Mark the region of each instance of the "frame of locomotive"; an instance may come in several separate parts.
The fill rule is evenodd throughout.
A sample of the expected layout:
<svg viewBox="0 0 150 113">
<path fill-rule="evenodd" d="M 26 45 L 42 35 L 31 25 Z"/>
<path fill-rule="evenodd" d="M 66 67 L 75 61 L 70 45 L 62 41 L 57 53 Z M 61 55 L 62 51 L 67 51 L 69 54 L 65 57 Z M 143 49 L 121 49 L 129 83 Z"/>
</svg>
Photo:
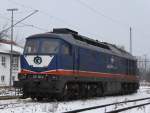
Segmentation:
<svg viewBox="0 0 150 113">
<path fill-rule="evenodd" d="M 123 94 L 132 93 L 136 92 L 139 87 L 139 81 L 137 75 L 137 63 L 135 58 L 129 53 L 115 46 L 115 45 L 90 39 L 86 37 L 80 35 L 75 31 L 68 29 L 54 29 L 53 32 L 38 34 L 28 37 L 26 43 L 24 52 L 21 58 L 21 71 L 18 75 L 19 81 L 14 81 L 14 86 L 22 89 L 24 97 L 31 97 L 32 99 L 36 98 L 40 100 L 44 98 L 62 98 L 60 99 L 69 98 L 80 98 L 78 97 L 84 98 L 96 96 Z M 48 48 L 42 48 L 41 45 L 43 39 L 48 41 L 50 39 L 59 41 L 59 49 L 57 46 L 57 52 L 53 53 L 42 53 L 41 50 L 48 50 Z M 27 44 L 30 39 L 32 43 L 35 40 L 39 40 L 39 46 L 36 53 L 32 52 L 28 53 L 26 49 L 28 45 Z M 40 66 L 42 61 L 47 62 L 47 66 Z M 50 62 L 47 58 L 51 57 Z M 43 59 L 45 55 L 45 59 Z M 36 64 L 34 67 L 34 63 Z"/>
</svg>

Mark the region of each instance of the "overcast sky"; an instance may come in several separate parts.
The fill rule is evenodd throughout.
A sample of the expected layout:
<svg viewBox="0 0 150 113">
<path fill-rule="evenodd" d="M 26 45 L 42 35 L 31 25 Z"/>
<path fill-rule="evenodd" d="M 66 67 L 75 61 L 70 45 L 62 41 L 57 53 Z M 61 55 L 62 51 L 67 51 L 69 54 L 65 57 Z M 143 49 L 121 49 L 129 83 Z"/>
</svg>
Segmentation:
<svg viewBox="0 0 150 113">
<path fill-rule="evenodd" d="M 96 39 L 107 42 L 122 46 L 125 46 L 126 51 L 129 51 L 129 27 L 131 26 L 133 30 L 133 54 L 139 56 L 148 55 L 150 58 L 150 0 L 1 0 L 0 9 L 0 30 L 4 25 L 10 26 L 10 21 L 11 13 L 5 10 L 11 8 L 16 8 L 20 9 L 16 12 L 14 14 L 15 21 L 19 20 L 24 17 L 31 13 L 35 10 L 40 10 L 31 17 L 25 20 L 22 24 L 18 24 L 15 28 L 14 34 L 16 38 L 14 39 L 21 43 L 23 39 L 24 41 L 27 36 L 37 33 L 41 33 L 45 32 L 50 31 L 54 28 L 63 27 L 67 27 L 78 31 L 82 35 L 88 36 L 90 38 Z"/>
</svg>

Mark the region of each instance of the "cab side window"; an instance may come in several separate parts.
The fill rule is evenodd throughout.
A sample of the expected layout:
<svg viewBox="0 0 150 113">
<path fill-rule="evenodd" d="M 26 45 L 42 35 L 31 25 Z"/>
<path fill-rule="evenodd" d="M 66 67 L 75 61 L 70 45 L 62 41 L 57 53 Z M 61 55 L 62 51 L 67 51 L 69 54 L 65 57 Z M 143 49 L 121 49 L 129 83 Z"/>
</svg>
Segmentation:
<svg viewBox="0 0 150 113">
<path fill-rule="evenodd" d="M 61 52 L 63 55 L 71 55 L 71 46 L 68 44 L 65 43 L 62 45 Z"/>
</svg>

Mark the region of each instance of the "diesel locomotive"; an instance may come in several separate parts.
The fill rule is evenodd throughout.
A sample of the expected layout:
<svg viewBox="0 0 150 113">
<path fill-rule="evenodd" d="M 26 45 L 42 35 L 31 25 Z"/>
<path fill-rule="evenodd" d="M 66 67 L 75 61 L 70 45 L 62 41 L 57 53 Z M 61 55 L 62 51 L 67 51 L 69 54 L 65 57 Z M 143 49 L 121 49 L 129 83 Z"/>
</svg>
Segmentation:
<svg viewBox="0 0 150 113">
<path fill-rule="evenodd" d="M 24 98 L 30 97 L 33 99 L 41 100 L 44 98 L 59 98 L 63 99 L 68 98 L 84 98 L 96 96 L 111 95 L 132 93 L 136 92 L 139 87 L 139 82 L 137 74 L 137 63 L 136 58 L 129 53 L 113 44 L 97 41 L 78 34 L 78 32 L 65 28 L 57 28 L 50 32 L 41 34 L 37 34 L 30 36 L 26 39 L 26 43 L 24 49 L 23 55 L 21 55 L 21 70 L 18 75 L 18 81 L 14 81 L 14 87 L 21 88 Z"/>
</svg>

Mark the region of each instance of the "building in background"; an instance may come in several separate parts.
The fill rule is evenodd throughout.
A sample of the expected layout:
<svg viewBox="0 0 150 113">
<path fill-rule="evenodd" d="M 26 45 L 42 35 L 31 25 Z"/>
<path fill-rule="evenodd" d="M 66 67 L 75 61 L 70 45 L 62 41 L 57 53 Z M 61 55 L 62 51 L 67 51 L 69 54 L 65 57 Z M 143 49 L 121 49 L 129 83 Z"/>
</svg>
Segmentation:
<svg viewBox="0 0 150 113">
<path fill-rule="evenodd" d="M 7 40 L 1 39 L 0 40 L 0 86 L 9 86 L 10 78 L 10 60 L 11 46 L 11 42 Z M 18 45 L 14 42 L 12 42 L 13 44 L 13 64 L 12 77 L 12 81 L 17 80 L 17 76 L 19 71 L 20 71 L 20 55 L 22 54 L 23 50 L 23 48 Z M 13 82 L 12 83 L 13 85 Z"/>
</svg>

